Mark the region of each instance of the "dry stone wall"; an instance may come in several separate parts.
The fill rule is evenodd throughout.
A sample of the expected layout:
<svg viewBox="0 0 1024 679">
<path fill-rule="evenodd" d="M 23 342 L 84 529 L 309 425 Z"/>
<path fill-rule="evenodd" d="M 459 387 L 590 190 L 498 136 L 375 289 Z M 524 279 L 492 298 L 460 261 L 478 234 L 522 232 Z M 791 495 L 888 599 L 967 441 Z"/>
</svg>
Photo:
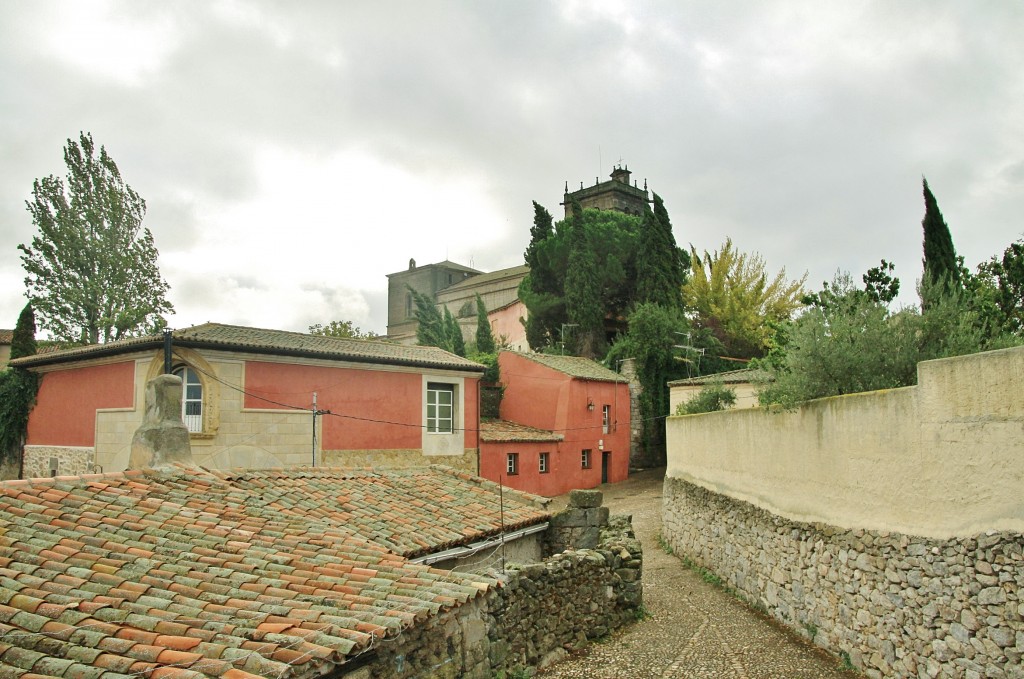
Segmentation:
<svg viewBox="0 0 1024 679">
<path fill-rule="evenodd" d="M 934 539 L 789 521 L 750 504 L 721 495 L 680 479 L 666 478 L 664 490 L 663 534 L 673 550 L 719 575 L 728 586 L 781 621 L 812 638 L 816 644 L 836 654 L 847 656 L 853 665 L 872 678 L 893 677 L 1024 678 L 1024 554 L 1024 535 L 1012 532 L 991 532 L 967 538 Z"/>
<path fill-rule="evenodd" d="M 607 517 L 598 491 L 573 491 L 573 503 L 595 506 L 572 506 L 566 511 L 582 510 L 585 517 L 605 516 L 595 533 L 574 530 L 591 526 L 551 527 L 563 536 L 547 543 L 567 540 L 566 534 L 587 541 L 594 535 L 593 549 L 575 546 L 535 564 L 508 565 L 503 573 L 491 573 L 499 583 L 485 595 L 452 610 L 440 613 L 423 625 L 404 631 L 400 637 L 376 644 L 371 658 L 360 658 L 348 672 L 338 673 L 346 679 L 409 679 L 413 677 L 487 679 L 541 668 L 639 618 L 642 604 L 642 548 L 634 534 L 629 516 Z M 581 514 L 570 513 L 569 523 L 576 523 Z M 586 513 L 599 508 L 604 512 Z"/>
</svg>

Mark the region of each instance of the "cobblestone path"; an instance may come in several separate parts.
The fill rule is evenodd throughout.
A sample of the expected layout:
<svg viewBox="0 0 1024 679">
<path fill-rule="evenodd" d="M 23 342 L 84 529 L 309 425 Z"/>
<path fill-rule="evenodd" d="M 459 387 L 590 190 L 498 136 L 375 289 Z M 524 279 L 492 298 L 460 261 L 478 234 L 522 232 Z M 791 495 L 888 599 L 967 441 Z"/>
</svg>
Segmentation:
<svg viewBox="0 0 1024 679">
<path fill-rule="evenodd" d="M 663 469 L 638 472 L 624 483 L 602 486 L 606 505 L 613 514 L 632 514 L 634 529 L 644 548 L 644 601 L 649 617 L 537 674 L 544 679 L 569 678 L 588 679 L 705 678 L 752 679 L 850 679 L 859 675 L 838 670 L 838 661 L 786 630 L 782 629 L 684 567 L 678 557 L 666 554 L 659 544 Z M 557 498 L 553 503 L 556 510 L 565 506 L 566 498 Z"/>
</svg>

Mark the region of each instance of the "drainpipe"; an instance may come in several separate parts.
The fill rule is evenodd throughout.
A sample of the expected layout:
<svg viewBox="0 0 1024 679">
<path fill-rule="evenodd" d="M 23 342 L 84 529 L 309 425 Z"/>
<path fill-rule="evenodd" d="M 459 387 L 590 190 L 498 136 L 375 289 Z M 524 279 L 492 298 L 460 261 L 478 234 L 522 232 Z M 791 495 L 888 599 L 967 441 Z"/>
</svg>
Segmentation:
<svg viewBox="0 0 1024 679">
<path fill-rule="evenodd" d="M 163 336 L 164 368 L 164 374 L 171 374 L 172 370 L 172 330 L 168 329 L 163 329 Z"/>
</svg>

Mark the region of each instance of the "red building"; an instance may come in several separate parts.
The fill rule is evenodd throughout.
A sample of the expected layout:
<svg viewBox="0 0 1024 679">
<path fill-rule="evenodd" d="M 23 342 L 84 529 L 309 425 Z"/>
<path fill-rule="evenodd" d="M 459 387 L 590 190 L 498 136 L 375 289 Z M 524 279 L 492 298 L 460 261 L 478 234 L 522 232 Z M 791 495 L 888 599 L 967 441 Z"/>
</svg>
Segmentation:
<svg viewBox="0 0 1024 679">
<path fill-rule="evenodd" d="M 501 420 L 482 422 L 480 438 L 480 475 L 516 489 L 550 497 L 577 488 L 592 488 L 602 483 L 618 482 L 627 479 L 629 460 L 630 401 L 627 379 L 587 358 L 503 351 L 499 357 L 500 371 L 505 390 L 500 409 Z"/>
</svg>

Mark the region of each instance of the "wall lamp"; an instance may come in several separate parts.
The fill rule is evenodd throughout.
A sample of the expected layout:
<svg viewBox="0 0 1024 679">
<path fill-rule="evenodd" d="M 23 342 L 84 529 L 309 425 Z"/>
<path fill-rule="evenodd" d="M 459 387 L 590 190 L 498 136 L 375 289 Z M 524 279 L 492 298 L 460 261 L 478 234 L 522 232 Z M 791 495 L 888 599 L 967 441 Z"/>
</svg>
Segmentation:
<svg viewBox="0 0 1024 679">
<path fill-rule="evenodd" d="M 592 399 L 588 397 L 588 401 L 587 406 L 588 411 L 593 411 L 595 406 L 594 407 L 594 403 Z"/>
</svg>

